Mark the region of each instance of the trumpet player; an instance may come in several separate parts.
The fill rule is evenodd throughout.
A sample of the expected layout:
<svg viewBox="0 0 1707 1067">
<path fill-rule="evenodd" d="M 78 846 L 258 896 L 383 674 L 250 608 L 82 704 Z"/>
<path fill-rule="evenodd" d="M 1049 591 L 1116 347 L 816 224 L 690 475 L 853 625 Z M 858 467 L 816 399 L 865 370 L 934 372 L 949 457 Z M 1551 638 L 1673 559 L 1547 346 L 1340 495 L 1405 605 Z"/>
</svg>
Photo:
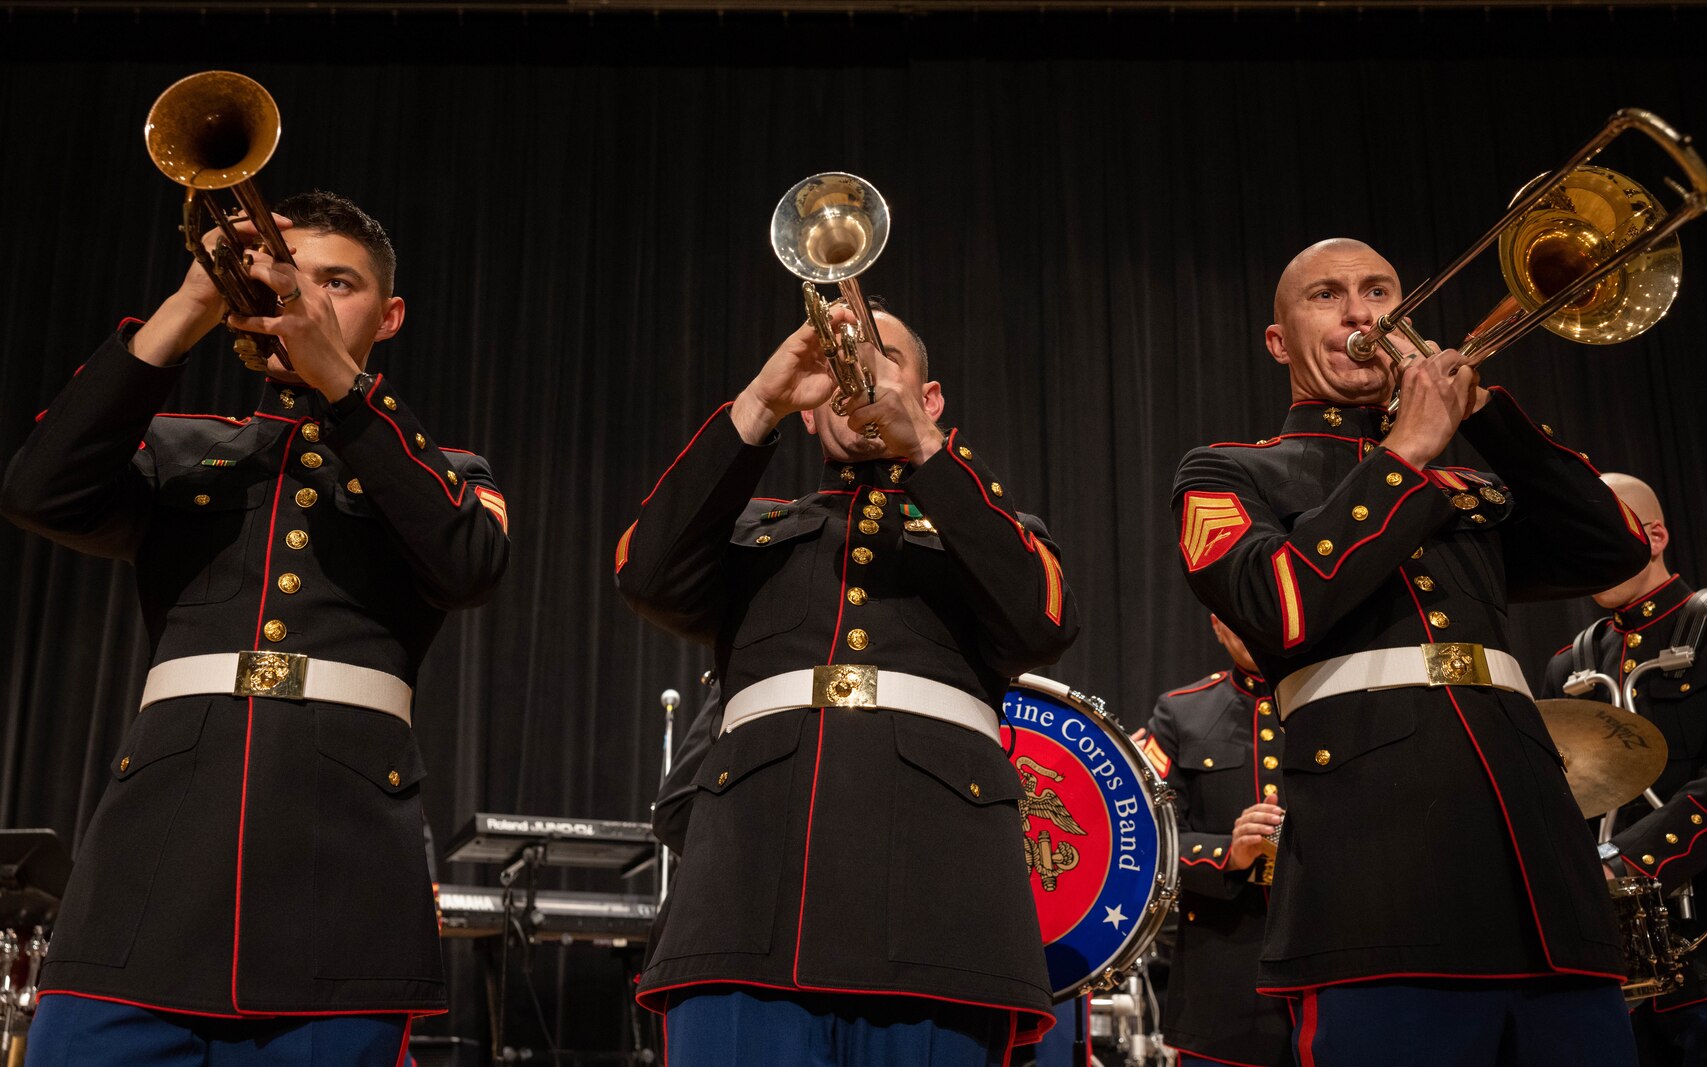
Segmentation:
<svg viewBox="0 0 1707 1067">
<path fill-rule="evenodd" d="M 970 1067 L 1003 1064 L 1014 1045 L 1034 1040 L 1051 1021 L 1049 984 L 1018 826 L 1019 785 L 998 738 L 999 709 L 1009 677 L 1056 660 L 1077 634 L 1076 608 L 1042 523 L 1016 509 L 1017 491 L 993 472 L 980 448 L 957 431 L 938 429 L 946 399 L 929 372 L 924 341 L 874 299 L 885 352 L 859 349 L 872 385 L 834 403 L 838 383 L 811 323 L 786 338 L 737 398 L 714 411 L 652 489 L 616 550 L 617 585 L 633 609 L 661 628 L 713 648 L 724 695 L 723 721 L 694 781 L 698 789 L 678 872 L 638 987 L 641 1004 L 666 1014 L 671 1067 L 788 1063 Z M 780 426 L 796 413 L 824 458 L 817 487 L 792 501 L 750 499 L 778 446 Z M 833 307 L 833 326 L 855 320 L 846 307 Z"/>
<path fill-rule="evenodd" d="M 0 503 L 11 522 L 78 551 L 133 563 L 153 662 L 79 856 L 41 978 L 42 997 L 29 1042 L 30 1067 L 350 1064 L 395 1067 L 413 1016 L 446 1008 L 434 903 L 421 842 L 421 757 L 411 732 L 412 686 L 445 612 L 483 602 L 505 568 L 508 517 L 485 460 L 440 445 L 411 411 L 397 383 L 366 368 L 374 347 L 401 329 L 405 302 L 393 293 L 394 251 L 381 225 L 345 198 L 316 192 L 280 202 L 277 222 L 295 247 L 294 266 L 252 250 L 250 272 L 277 295 L 276 312 L 232 325 L 281 339 L 290 364 L 273 357 L 253 413 L 243 418 L 162 413 L 195 345 L 225 317 L 220 295 L 199 264 L 145 322 L 126 320 L 70 379 L 7 468 Z M 81 655 L 68 649 L 64 670 L 85 669 Z"/>
<path fill-rule="evenodd" d="M 1405 351 L 1406 363 L 1353 360 L 1346 343 L 1399 303 L 1398 272 L 1368 244 L 1339 238 L 1307 247 L 1281 273 L 1265 347 L 1289 377 L 1292 403 L 1278 434 L 1258 442 L 1197 448 L 1181 461 L 1173 495 L 1182 562 L 1194 591 L 1245 643 L 1272 684 L 1287 733 L 1282 764 L 1287 804 L 1258 980 L 1263 991 L 1299 998 L 1295 1047 L 1301 1065 L 1630 1065 L 1635 1056 L 1620 988 L 1624 959 L 1593 843 L 1507 639 L 1505 603 L 1599 590 L 1635 574 L 1649 559 L 1647 536 L 1579 453 L 1559 443 L 1503 390 L 1485 388 L 1458 350 Z M 1450 442 L 1462 436 L 1498 473 L 1434 465 Z M 1387 408 L 1396 384 L 1403 386 L 1396 417 Z"/>
</svg>

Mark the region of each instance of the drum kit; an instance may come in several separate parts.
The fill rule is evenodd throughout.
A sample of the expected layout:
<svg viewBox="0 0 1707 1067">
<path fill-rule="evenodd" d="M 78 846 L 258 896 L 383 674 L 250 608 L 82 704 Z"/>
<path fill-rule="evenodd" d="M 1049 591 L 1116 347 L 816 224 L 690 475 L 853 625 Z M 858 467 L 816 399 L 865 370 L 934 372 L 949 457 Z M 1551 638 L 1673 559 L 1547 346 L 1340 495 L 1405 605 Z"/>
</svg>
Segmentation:
<svg viewBox="0 0 1707 1067">
<path fill-rule="evenodd" d="M 45 829 L 0 830 L 0 1067 L 21 1067 L 24 1061 L 27 1033 L 37 1005 L 37 982 L 49 945 L 48 932 L 57 913 L 71 867 L 71 859 L 54 831 Z"/>
</svg>

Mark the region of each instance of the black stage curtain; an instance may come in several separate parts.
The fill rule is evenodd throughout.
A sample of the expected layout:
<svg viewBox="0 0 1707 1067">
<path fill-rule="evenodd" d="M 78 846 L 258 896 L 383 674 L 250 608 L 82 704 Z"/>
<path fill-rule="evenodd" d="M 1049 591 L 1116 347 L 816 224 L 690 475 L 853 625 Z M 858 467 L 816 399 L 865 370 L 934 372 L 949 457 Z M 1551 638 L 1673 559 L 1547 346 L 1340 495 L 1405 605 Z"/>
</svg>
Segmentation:
<svg viewBox="0 0 1707 1067">
<path fill-rule="evenodd" d="M 0 449 L 9 455 L 78 363 L 124 315 L 148 315 L 188 264 L 174 227 L 180 193 L 147 162 L 138 133 L 150 102 L 175 77 L 212 66 L 243 69 L 272 89 L 286 118 L 282 146 L 260 182 L 273 197 L 314 185 L 350 194 L 388 224 L 399 248 L 407 324 L 376 358 L 441 440 L 488 456 L 508 497 L 515 547 L 509 576 L 489 606 L 452 618 L 420 683 L 416 721 L 431 769 L 426 805 L 441 844 L 476 810 L 644 819 L 658 779 L 664 687 L 689 694 L 709 654 L 647 629 L 620 604 L 609 577 L 614 543 L 656 477 L 712 408 L 735 393 L 800 316 L 797 285 L 770 256 L 765 233 L 774 201 L 800 176 L 841 168 L 869 176 L 893 204 L 894 236 L 868 280 L 927 338 L 948 414 L 1058 536 L 1084 619 L 1084 636 L 1052 674 L 1106 698 L 1129 727 L 1142 723 L 1156 694 L 1220 666 L 1204 614 L 1184 586 L 1167 501 L 1176 460 L 1196 443 L 1268 436 L 1283 417 L 1287 383 L 1259 344 L 1279 268 L 1304 244 L 1336 233 L 1370 239 L 1414 282 L 1442 264 L 1494 220 L 1517 185 L 1559 161 L 1618 106 L 1647 106 L 1686 130 L 1707 130 L 1707 10 L 1646 10 L 859 17 L 318 16 L 0 15 L 0 235 Z M 53 826 L 73 842 L 89 821 L 148 663 L 127 567 L 79 557 L 7 526 L 0 539 L 0 826 Z M 1677 538 L 1673 565 L 1706 582 L 1707 490 L 1697 418 L 1707 301 L 1692 274 L 1668 322 L 1618 349 L 1589 349 L 1538 334 L 1486 369 L 1599 465 L 1642 475 L 1661 493 Z M 246 413 L 258 385 L 215 340 L 196 352 L 177 409 Z M 1515 650 L 1533 672 L 1594 613 L 1587 602 L 1517 609 Z M 1432 337 L 1454 340 L 1503 292 L 1486 262 L 1419 318 Z M 794 423 L 765 490 L 794 496 L 816 471 L 816 446 Z M 462 968 L 455 1025 L 468 1033 L 480 999 Z M 1657 153 L 1638 145 L 1616 153 L 1639 176 L 1660 174 Z M 491 870 L 450 867 L 446 881 L 490 880 Z"/>
</svg>

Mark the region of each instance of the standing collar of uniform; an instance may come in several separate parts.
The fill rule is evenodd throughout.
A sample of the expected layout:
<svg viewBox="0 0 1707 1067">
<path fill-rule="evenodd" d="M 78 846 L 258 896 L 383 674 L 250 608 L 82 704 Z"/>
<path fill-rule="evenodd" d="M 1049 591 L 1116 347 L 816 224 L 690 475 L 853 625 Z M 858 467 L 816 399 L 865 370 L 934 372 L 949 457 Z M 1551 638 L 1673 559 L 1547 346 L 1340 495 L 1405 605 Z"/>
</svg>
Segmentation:
<svg viewBox="0 0 1707 1067">
<path fill-rule="evenodd" d="M 911 472 L 910 464 L 901 459 L 883 459 L 851 463 L 845 463 L 828 460 L 824 464 L 818 489 L 822 492 L 849 491 L 861 485 L 871 485 L 879 488 L 900 491 L 905 480 Z"/>
<path fill-rule="evenodd" d="M 309 418 L 325 419 L 329 414 L 330 404 L 318 390 L 305 384 L 280 382 L 269 377 L 265 381 L 262 395 L 256 409 L 256 414 L 293 421 Z"/>
<path fill-rule="evenodd" d="M 1693 589 L 1675 572 L 1666 582 L 1615 610 L 1613 617 L 1613 626 L 1620 632 L 1630 632 L 1645 629 L 1671 614 L 1692 595 Z"/>
<path fill-rule="evenodd" d="M 1295 402 L 1289 410 L 1281 430 L 1282 435 L 1323 435 L 1343 438 L 1354 441 L 1368 439 L 1381 440 L 1391 427 L 1391 418 L 1384 406 L 1363 405 L 1359 406 L 1340 406 L 1314 400 Z"/>
<path fill-rule="evenodd" d="M 1243 694 L 1254 698 L 1267 692 L 1268 688 L 1266 681 L 1262 675 L 1251 672 L 1246 672 L 1235 664 L 1227 671 L 1227 677 L 1231 685 Z"/>
</svg>

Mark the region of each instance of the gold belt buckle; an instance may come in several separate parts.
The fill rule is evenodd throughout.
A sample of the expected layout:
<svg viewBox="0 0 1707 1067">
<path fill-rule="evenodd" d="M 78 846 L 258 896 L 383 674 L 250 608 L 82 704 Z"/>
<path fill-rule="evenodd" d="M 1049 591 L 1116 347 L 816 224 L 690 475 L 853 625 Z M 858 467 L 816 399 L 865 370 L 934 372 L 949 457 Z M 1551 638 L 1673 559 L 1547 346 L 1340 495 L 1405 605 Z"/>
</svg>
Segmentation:
<svg viewBox="0 0 1707 1067">
<path fill-rule="evenodd" d="M 234 696 L 258 697 L 304 700 L 304 689 L 309 656 L 300 654 L 260 651 L 244 651 L 238 653 L 238 662 L 233 691 Z"/>
<path fill-rule="evenodd" d="M 1483 646 L 1475 643 L 1459 642 L 1427 643 L 1421 645 L 1429 686 L 1454 685 L 1479 686 L 1493 686 L 1493 682 Z"/>
<path fill-rule="evenodd" d="M 812 707 L 876 708 L 877 704 L 877 684 L 878 668 L 872 665 L 839 664 L 813 667 Z"/>
</svg>

